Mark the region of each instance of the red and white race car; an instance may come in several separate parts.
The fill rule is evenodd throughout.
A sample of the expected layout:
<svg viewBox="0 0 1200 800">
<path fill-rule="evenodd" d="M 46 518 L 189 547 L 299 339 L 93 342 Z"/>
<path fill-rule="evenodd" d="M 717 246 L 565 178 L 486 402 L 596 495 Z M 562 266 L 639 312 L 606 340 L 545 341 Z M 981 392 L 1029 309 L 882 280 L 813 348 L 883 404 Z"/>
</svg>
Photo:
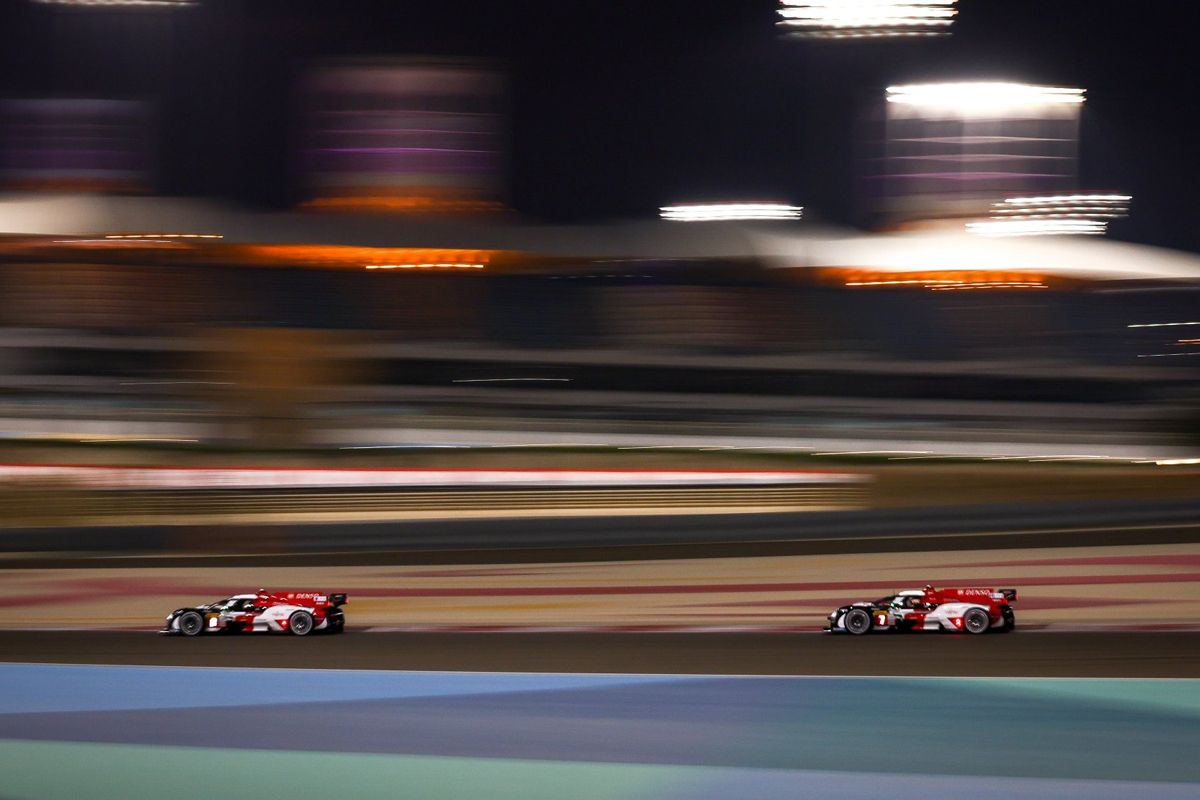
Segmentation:
<svg viewBox="0 0 1200 800">
<path fill-rule="evenodd" d="M 273 592 L 261 589 L 254 593 L 239 594 L 201 606 L 177 609 L 167 616 L 165 628 L 160 633 L 193 636 L 203 633 L 270 632 L 284 632 L 303 637 L 316 630 L 339 634 L 344 629 L 345 617 L 341 608 L 347 601 L 346 593 L 329 593 L 310 591 Z"/>
<path fill-rule="evenodd" d="M 1016 589 L 968 588 L 935 588 L 929 584 L 922 589 L 906 590 L 871 601 L 862 601 L 838 608 L 828 616 L 825 631 L 860 635 L 875 631 L 944 631 L 980 634 L 990 631 L 1007 632 L 1015 628 L 1015 616 L 1011 607 L 1018 594 Z"/>
</svg>

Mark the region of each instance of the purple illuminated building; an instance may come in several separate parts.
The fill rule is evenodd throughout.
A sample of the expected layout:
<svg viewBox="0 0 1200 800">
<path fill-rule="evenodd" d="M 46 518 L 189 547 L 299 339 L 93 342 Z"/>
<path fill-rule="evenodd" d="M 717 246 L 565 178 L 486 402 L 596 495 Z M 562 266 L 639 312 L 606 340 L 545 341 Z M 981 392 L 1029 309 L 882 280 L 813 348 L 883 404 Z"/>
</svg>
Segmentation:
<svg viewBox="0 0 1200 800">
<path fill-rule="evenodd" d="M 303 84 L 301 95 L 303 127 L 300 169 L 307 194 L 313 204 L 335 207 L 375 204 L 384 209 L 424 211 L 475 210 L 493 205 L 501 198 L 501 174 L 503 82 L 495 73 L 472 62 L 389 60 L 324 63 L 313 67 Z"/>
<path fill-rule="evenodd" d="M 152 183 L 149 173 L 149 112 L 144 102 L 104 99 L 54 99 L 9 100 L 0 105 L 0 179 L 6 188 L 17 189 L 120 192 L 140 192 L 148 190 Z"/>
</svg>

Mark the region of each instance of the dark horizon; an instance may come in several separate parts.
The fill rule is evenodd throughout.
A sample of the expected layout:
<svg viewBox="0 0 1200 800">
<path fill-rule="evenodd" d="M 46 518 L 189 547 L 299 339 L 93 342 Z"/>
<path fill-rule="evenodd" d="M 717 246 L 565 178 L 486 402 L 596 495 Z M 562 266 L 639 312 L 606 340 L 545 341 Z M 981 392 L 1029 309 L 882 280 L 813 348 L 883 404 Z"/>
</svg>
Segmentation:
<svg viewBox="0 0 1200 800">
<path fill-rule="evenodd" d="M 1006 79 L 1085 88 L 1079 186 L 1133 194 L 1132 216 L 1112 225 L 1112 238 L 1200 251 L 1193 194 L 1200 181 L 1200 161 L 1191 150 L 1197 134 L 1195 59 L 1186 40 L 1200 16 L 1191 4 L 1164 3 L 1131 19 L 1130 7 L 1113 0 L 991 3 L 961 0 L 953 37 L 915 41 L 826 43 L 786 41 L 775 32 L 776 0 L 743 0 L 700 5 L 673 0 L 650 3 L 586 1 L 436 4 L 374 0 L 226 0 L 178 10 L 68 9 L 17 0 L 0 0 L 0 96 L 83 96 L 150 99 L 156 103 L 157 189 L 165 194 L 216 196 L 258 207 L 286 207 L 299 198 L 292 168 L 293 85 L 303 63 L 323 57 L 394 55 L 470 57 L 494 62 L 508 78 L 510 103 L 507 203 L 524 215 L 557 223 L 655 217 L 659 205 L 688 200 L 751 198 L 781 199 L 805 206 L 811 219 L 864 226 L 871 221 L 860 201 L 862 123 L 889 83 L 933 79 Z"/>
</svg>

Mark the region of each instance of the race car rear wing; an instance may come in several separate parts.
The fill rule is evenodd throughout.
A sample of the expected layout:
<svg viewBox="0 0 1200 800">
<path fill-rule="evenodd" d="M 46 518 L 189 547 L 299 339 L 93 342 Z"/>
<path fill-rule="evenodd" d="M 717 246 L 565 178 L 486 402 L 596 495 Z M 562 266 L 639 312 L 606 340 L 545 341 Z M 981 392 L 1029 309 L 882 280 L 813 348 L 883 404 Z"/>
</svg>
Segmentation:
<svg viewBox="0 0 1200 800">
<path fill-rule="evenodd" d="M 334 606 L 341 606 L 347 602 L 347 593 L 331 593 L 328 595 L 330 604 Z M 1014 595 L 1015 597 L 1015 590 Z"/>
<path fill-rule="evenodd" d="M 997 590 L 1008 602 L 1016 602 L 1018 599 L 1018 591 L 1014 588 L 1001 588 Z"/>
</svg>

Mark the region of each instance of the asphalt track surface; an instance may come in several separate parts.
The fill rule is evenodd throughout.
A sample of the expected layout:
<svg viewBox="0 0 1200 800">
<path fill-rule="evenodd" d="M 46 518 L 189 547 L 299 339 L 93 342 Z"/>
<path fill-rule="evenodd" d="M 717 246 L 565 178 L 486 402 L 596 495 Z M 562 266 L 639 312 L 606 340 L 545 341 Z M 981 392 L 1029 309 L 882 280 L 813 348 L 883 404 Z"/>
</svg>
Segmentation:
<svg viewBox="0 0 1200 800">
<path fill-rule="evenodd" d="M 1156 632 L 1042 632 L 1018 630 L 1013 633 L 978 636 L 926 634 L 853 637 L 812 634 L 703 633 L 699 634 L 521 633 L 483 634 L 354 632 L 338 636 L 291 637 L 274 635 L 173 637 L 144 632 L 0 631 L 0 662 L 325 669 L 655 674 L 1161 678 L 1200 678 L 1200 634 Z"/>
<path fill-rule="evenodd" d="M 1199 796 L 1200 632 L 1043 632 L 1030 626 L 1009 634 L 832 636 L 813 633 L 393 633 L 350 629 L 345 635 L 163 637 L 152 632 L 0 630 L 0 663 L 10 692 L 0 694 L 0 796 L 43 798 L 214 797 L 374 798 L 385 785 L 397 796 L 440 798 L 483 796 L 504 800 L 671 798 L 698 800 L 816 797 L 836 799 L 959 797 L 981 798 L 1187 798 Z M 50 541 L 40 558 L 13 557 L 9 568 L 125 567 L 545 562 L 1056 547 L 1191 543 L 1200 533 L 1194 505 L 1114 506 L 1088 516 L 1071 507 L 1018 509 L 1019 513 L 867 514 L 641 520 L 511 521 L 339 530 L 345 548 L 331 554 L 321 536 L 280 534 L 280 550 L 300 543 L 309 552 L 236 554 L 174 552 L 174 530 L 140 556 L 119 542 L 104 557 L 58 553 Z"/>
<path fill-rule="evenodd" d="M 838 637 L 810 634 L 724 633 L 372 633 L 351 630 L 341 637 L 203 637 L 187 640 L 141 632 L 0 631 L 0 660 L 14 662 L 346 669 L 761 675 L 859 675 L 1200 678 L 1200 633 L 1046 632 L 1018 629 L 1014 634 L 974 637 L 937 635 Z M 478 563 L 614 560 L 1111 545 L 1194 542 L 1200 534 L 1196 501 L 1146 504 L 1116 503 L 1101 510 L 1089 503 L 1087 515 L 1073 504 L 1009 507 L 1004 515 L 985 508 L 914 512 L 800 516 L 763 515 L 750 519 L 676 517 L 638 521 L 662 538 L 654 539 L 640 529 L 624 541 L 593 544 L 630 520 L 566 520 L 455 522 L 429 528 L 415 549 L 376 550 L 373 546 L 395 538 L 395 529 L 369 547 L 334 552 L 112 556 L 47 555 L 37 559 L 14 558 L 8 568 L 123 567 Z M 511 546 L 491 548 L 479 544 L 497 538 Z M 564 530 L 582 545 L 563 544 Z M 555 534 L 542 542 L 536 534 L 541 530 Z M 449 540 L 459 546 L 440 549 L 435 545 Z"/>
</svg>

